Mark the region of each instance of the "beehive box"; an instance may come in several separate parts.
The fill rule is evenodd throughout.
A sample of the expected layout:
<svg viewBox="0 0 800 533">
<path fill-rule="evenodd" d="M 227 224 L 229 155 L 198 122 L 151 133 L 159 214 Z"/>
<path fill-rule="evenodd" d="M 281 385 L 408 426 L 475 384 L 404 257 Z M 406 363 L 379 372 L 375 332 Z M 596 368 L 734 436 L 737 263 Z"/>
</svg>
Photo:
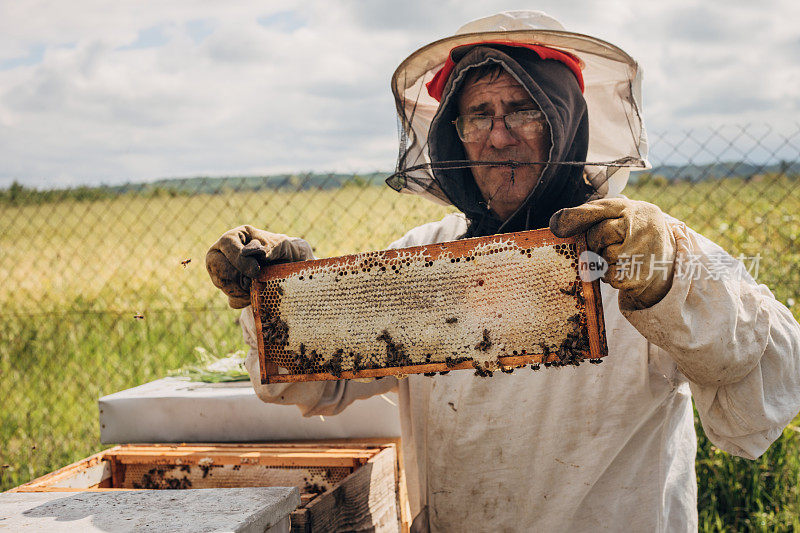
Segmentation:
<svg viewBox="0 0 800 533">
<path fill-rule="evenodd" d="M 595 363 L 607 354 L 599 281 L 583 281 L 579 274 L 579 258 L 586 249 L 584 236 L 562 239 L 543 229 L 401 249 L 365 253 L 329 259 L 273 265 L 264 269 L 250 287 L 258 339 L 262 383 L 376 377 L 401 374 L 446 372 L 455 369 L 475 368 L 478 376 L 527 364 L 535 366 L 577 364 L 587 359 Z"/>
<path fill-rule="evenodd" d="M 396 442 L 377 438 L 374 443 L 349 441 L 345 442 L 309 443 L 175 445 L 122 445 L 111 448 L 13 489 L 8 492 L 62 492 L 226 488 L 279 486 L 299 488 L 302 505 L 290 515 L 292 532 L 363 530 L 394 532 L 400 527 L 402 507 Z"/>
</svg>

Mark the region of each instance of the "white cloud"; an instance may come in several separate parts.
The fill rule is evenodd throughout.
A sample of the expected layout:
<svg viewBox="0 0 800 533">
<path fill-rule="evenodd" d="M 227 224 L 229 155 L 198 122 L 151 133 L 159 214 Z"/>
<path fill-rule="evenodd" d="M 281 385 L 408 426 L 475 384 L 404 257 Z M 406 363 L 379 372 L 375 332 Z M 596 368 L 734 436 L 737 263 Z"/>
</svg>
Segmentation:
<svg viewBox="0 0 800 533">
<path fill-rule="evenodd" d="M 0 187 L 15 179 L 35 185 L 111 182 L 204 174 L 240 174 L 302 170 L 371 171 L 394 166 L 396 131 L 389 79 L 394 69 L 413 49 L 450 34 L 465 21 L 505 9 L 528 9 L 529 2 L 471 1 L 421 2 L 359 2 L 355 0 L 315 0 L 290 9 L 285 1 L 256 5 L 249 2 L 106 2 L 85 0 L 78 3 L 14 2 L 0 3 L 0 65 L 11 65 L 0 72 Z M 652 130 L 720 123 L 781 120 L 798 115 L 800 34 L 793 24 L 800 12 L 791 0 L 775 0 L 765 8 L 748 3 L 699 3 L 682 0 L 650 6 L 628 0 L 565 3 L 548 0 L 538 7 L 560 18 L 568 28 L 617 43 L 637 58 L 645 69 L 645 117 Z"/>
</svg>

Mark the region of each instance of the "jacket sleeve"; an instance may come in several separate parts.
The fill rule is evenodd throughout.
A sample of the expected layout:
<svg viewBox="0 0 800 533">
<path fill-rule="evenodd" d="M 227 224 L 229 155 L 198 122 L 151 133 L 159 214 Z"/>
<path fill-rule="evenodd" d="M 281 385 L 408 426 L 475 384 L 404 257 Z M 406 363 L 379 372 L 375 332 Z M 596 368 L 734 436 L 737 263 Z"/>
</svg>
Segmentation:
<svg viewBox="0 0 800 533">
<path fill-rule="evenodd" d="M 800 326 L 787 308 L 777 301 L 767 287 L 756 283 L 743 264 L 726 253 L 717 245 L 674 219 L 670 219 L 670 226 L 676 239 L 677 253 L 673 285 L 663 300 L 650 308 L 642 310 L 622 309 L 624 316 L 649 341 L 667 352 L 688 380 L 703 427 L 710 440 L 723 450 L 753 460 L 765 451 L 800 410 Z"/>
<path fill-rule="evenodd" d="M 390 376 L 367 382 L 360 382 L 351 380 L 319 381 L 265 384 L 261 384 L 254 317 L 250 305 L 242 310 L 240 321 L 245 341 L 249 346 L 245 364 L 253 387 L 258 397 L 264 402 L 299 406 L 303 416 L 326 415 L 336 415 L 356 400 L 366 398 L 396 389 L 396 379 Z"/>
</svg>

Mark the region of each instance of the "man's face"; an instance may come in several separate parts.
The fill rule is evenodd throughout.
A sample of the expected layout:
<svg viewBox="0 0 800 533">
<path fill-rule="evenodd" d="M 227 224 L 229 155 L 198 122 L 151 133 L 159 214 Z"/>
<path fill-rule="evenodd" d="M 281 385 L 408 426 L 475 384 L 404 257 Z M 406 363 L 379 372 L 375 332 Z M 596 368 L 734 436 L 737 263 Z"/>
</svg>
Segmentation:
<svg viewBox="0 0 800 533">
<path fill-rule="evenodd" d="M 544 165 L 520 166 L 512 171 L 508 166 L 480 166 L 471 168 L 475 181 L 489 207 L 504 221 L 511 216 L 522 204 L 538 181 Z M 524 88 L 507 73 L 503 72 L 499 77 L 489 76 L 467 82 L 459 95 L 458 104 L 459 115 L 475 115 L 498 116 L 522 110 L 539 109 Z M 531 138 L 519 138 L 507 129 L 502 119 L 494 119 L 491 130 L 481 142 L 463 142 L 468 160 L 515 161 L 524 162 L 547 161 L 550 147 L 550 136 L 548 128 L 544 127 L 541 133 Z"/>
</svg>

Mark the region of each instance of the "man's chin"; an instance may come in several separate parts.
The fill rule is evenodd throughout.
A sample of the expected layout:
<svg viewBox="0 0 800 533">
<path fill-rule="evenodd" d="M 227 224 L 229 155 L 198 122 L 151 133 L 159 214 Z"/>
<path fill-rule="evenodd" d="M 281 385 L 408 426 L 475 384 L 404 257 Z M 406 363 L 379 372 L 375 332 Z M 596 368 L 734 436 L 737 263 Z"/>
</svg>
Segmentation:
<svg viewBox="0 0 800 533">
<path fill-rule="evenodd" d="M 492 211 L 502 220 L 505 221 L 515 213 L 521 207 L 524 202 L 524 199 L 521 200 L 504 197 L 505 198 L 496 198 L 490 203 Z"/>
</svg>

